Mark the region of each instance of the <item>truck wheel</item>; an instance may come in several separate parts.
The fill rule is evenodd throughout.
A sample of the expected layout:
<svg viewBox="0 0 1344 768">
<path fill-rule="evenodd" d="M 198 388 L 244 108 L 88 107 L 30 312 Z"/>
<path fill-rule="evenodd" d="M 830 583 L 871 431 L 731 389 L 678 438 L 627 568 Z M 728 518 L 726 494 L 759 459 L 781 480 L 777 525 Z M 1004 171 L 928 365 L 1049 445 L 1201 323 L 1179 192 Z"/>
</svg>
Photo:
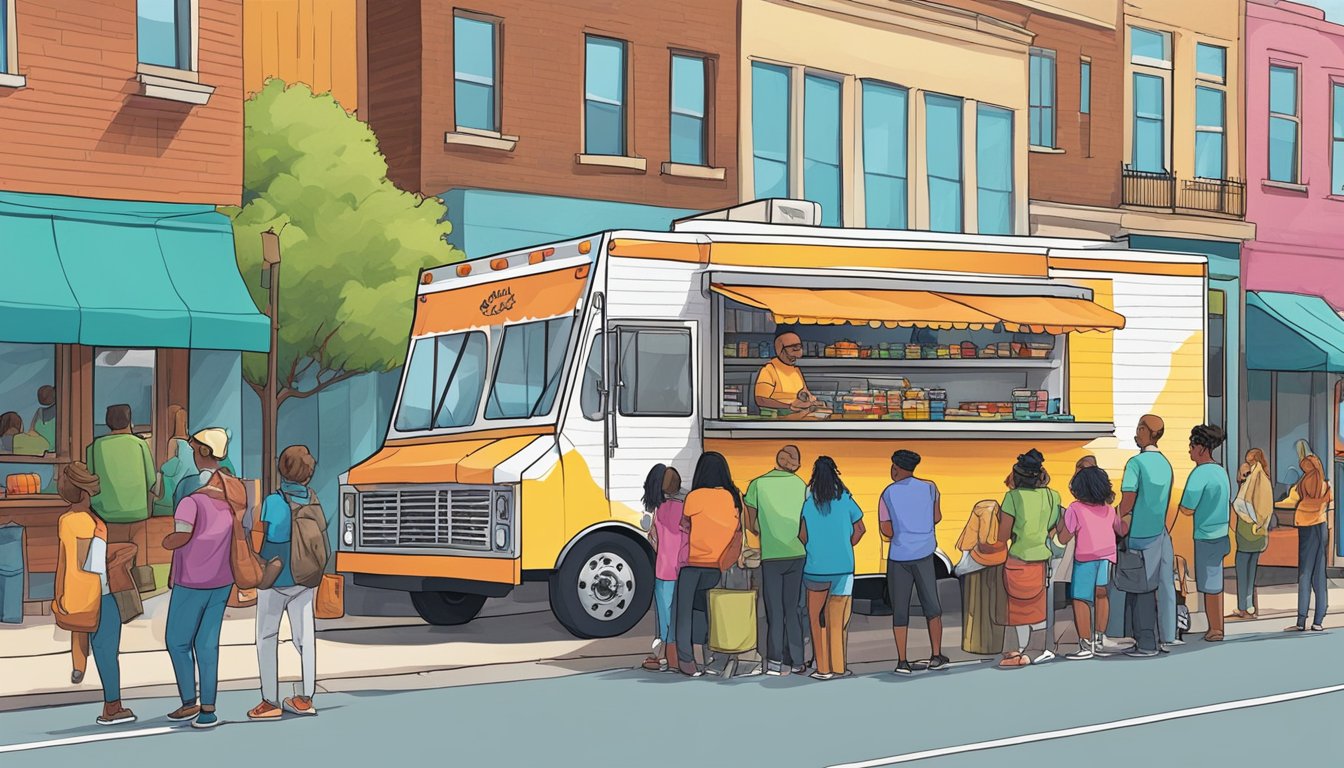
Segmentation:
<svg viewBox="0 0 1344 768">
<path fill-rule="evenodd" d="M 627 537 L 608 532 L 599 532 L 586 537 L 569 552 L 559 568 L 550 577 L 550 602 L 554 615 L 570 633 L 581 639 L 613 637 L 623 634 L 633 628 L 648 611 L 652 599 L 653 577 L 652 565 L 644 549 Z"/>
<path fill-rule="evenodd" d="M 486 601 L 487 596 L 447 591 L 432 591 L 428 592 L 411 592 L 410 596 L 414 607 L 421 618 L 431 625 L 450 626 L 466 624 L 476 617 Z"/>
</svg>

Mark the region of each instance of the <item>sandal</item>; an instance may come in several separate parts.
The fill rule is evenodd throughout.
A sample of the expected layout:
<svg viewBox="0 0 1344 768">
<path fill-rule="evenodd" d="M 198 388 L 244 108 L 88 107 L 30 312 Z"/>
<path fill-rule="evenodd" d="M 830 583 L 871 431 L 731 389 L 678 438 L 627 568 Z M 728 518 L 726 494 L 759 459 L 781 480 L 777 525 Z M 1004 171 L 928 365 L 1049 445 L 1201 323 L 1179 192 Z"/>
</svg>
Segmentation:
<svg viewBox="0 0 1344 768">
<path fill-rule="evenodd" d="M 1306 632 L 1306 627 L 1299 625 L 1292 625 L 1282 630 L 1285 632 Z"/>
<path fill-rule="evenodd" d="M 1030 658 L 1024 654 L 1015 652 L 1013 653 L 1004 655 L 1003 659 L 998 663 L 998 667 L 1007 669 L 1028 666 L 1031 662 Z"/>
<path fill-rule="evenodd" d="M 1324 632 L 1324 627 L 1319 624 L 1313 624 L 1310 629 L 1314 632 Z"/>
</svg>

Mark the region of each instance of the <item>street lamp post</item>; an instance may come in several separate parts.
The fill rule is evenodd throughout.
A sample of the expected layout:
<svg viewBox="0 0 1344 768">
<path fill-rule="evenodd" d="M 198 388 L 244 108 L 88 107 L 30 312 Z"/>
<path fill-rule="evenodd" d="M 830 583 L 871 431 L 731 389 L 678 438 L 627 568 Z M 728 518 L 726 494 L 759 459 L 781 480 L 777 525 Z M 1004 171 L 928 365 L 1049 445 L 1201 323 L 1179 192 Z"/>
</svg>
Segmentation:
<svg viewBox="0 0 1344 768">
<path fill-rule="evenodd" d="M 275 463 L 277 447 L 278 413 L 277 359 L 278 355 L 278 314 L 279 292 L 278 275 L 281 259 L 279 236 L 272 228 L 261 233 L 263 267 L 260 286 L 268 290 L 267 315 L 270 321 L 270 341 L 267 356 L 267 377 L 264 396 L 262 426 L 262 475 L 263 493 L 269 493 L 275 490 Z"/>
</svg>

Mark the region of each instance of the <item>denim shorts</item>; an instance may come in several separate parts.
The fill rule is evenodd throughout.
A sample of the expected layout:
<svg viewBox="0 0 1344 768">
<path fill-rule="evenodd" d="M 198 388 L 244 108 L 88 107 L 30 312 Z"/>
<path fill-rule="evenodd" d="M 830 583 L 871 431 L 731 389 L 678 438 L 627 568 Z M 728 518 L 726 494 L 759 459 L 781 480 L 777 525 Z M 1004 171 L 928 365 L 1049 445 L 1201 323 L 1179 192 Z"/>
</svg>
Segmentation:
<svg viewBox="0 0 1344 768">
<path fill-rule="evenodd" d="M 1224 573 L 1223 562 L 1230 550 L 1230 541 L 1225 537 L 1212 540 L 1194 539 L 1194 576 L 1198 592 L 1202 594 L 1220 594 L 1224 592 Z"/>
<path fill-rule="evenodd" d="M 1092 603 L 1097 589 L 1108 585 L 1111 567 L 1111 563 L 1107 560 L 1084 562 L 1074 562 L 1070 587 L 1070 597 L 1075 600 L 1079 600 Z"/>
<path fill-rule="evenodd" d="M 803 573 L 804 588 L 809 591 L 828 591 L 829 596 L 845 597 L 852 596 L 854 578 L 854 574 L 842 574 L 822 575 Z"/>
</svg>

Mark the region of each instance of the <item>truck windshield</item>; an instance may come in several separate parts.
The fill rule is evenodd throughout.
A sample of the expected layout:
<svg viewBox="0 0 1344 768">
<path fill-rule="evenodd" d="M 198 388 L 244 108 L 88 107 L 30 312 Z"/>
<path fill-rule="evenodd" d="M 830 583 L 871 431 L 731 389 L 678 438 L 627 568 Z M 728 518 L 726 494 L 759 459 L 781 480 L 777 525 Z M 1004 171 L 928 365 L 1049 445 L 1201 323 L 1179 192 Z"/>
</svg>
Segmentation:
<svg viewBox="0 0 1344 768">
<path fill-rule="evenodd" d="M 491 390 L 485 407 L 485 418 L 493 420 L 530 418 L 550 413 L 557 396 L 573 322 L 571 315 L 549 320 L 507 326 L 504 330 Z"/>
<path fill-rule="evenodd" d="M 397 411 L 396 430 L 403 432 L 465 426 L 475 421 L 483 390 L 487 359 L 487 341 L 484 332 L 474 331 L 423 338 L 414 343 Z"/>
</svg>

